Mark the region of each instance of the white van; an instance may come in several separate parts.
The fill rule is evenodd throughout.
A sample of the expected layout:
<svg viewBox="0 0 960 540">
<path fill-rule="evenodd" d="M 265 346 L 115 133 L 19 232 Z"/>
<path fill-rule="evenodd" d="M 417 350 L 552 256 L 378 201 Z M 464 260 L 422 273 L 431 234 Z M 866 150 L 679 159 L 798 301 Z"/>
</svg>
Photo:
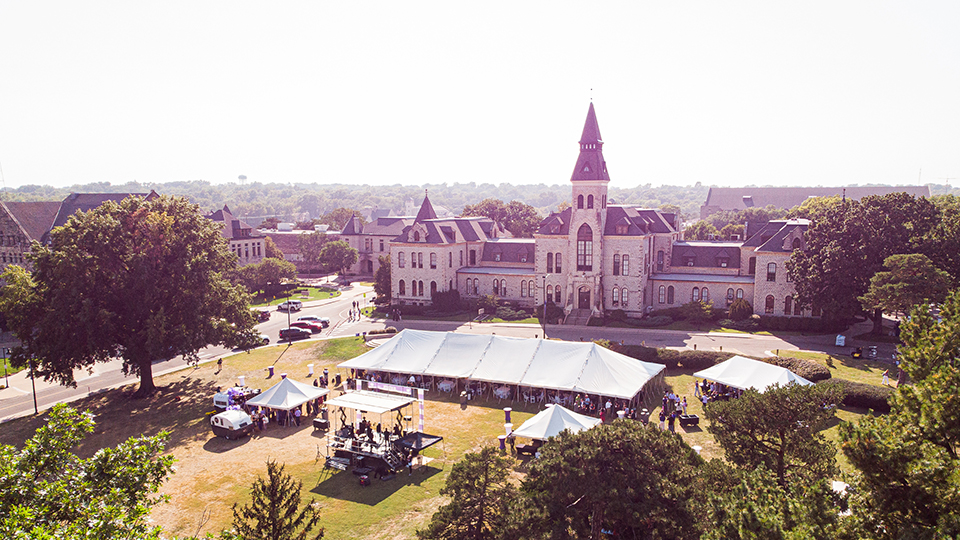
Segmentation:
<svg viewBox="0 0 960 540">
<path fill-rule="evenodd" d="M 290 312 L 300 311 L 302 308 L 302 302 L 298 300 L 288 300 L 278 305 L 277 309 L 280 311 L 292 311 Z"/>
</svg>

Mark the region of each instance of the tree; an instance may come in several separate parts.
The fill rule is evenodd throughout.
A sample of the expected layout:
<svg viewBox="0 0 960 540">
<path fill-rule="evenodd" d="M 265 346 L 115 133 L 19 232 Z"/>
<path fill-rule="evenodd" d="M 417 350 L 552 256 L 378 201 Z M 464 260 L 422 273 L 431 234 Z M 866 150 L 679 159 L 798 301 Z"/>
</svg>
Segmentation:
<svg viewBox="0 0 960 540">
<path fill-rule="evenodd" d="M 476 204 L 464 206 L 462 216 L 485 216 L 500 224 L 509 231 L 514 237 L 532 238 L 540 223 L 541 217 L 535 208 L 522 202 L 515 200 L 506 205 L 499 199 L 488 198 Z"/>
<path fill-rule="evenodd" d="M 312 536 L 309 532 L 316 527 L 321 517 L 313 499 L 301 508 L 301 495 L 302 483 L 284 472 L 284 465 L 271 461 L 267 461 L 267 480 L 260 477 L 253 483 L 251 504 L 240 506 L 233 504 L 233 525 L 239 536 L 245 540 L 305 540 L 309 538 L 317 540 L 325 536 L 322 527 Z"/>
<path fill-rule="evenodd" d="M 716 227 L 703 220 L 701 220 L 686 228 L 683 233 L 684 239 L 686 241 L 700 241 L 707 240 L 711 237 L 715 239 L 719 238 L 719 232 Z"/>
<path fill-rule="evenodd" d="M 708 321 L 712 318 L 713 311 L 712 304 L 701 301 L 693 301 L 681 306 L 681 312 L 686 319 L 686 320 L 698 326 Z"/>
<path fill-rule="evenodd" d="M 260 262 L 243 266 L 238 270 L 243 282 L 251 292 L 255 293 L 259 291 L 269 294 L 271 290 L 277 290 L 282 282 L 288 280 L 295 280 L 297 275 L 296 267 L 293 263 L 281 259 L 265 258 Z"/>
<path fill-rule="evenodd" d="M 355 216 L 360 219 L 361 224 L 366 224 L 366 222 L 359 211 L 347 208 L 339 207 L 319 218 L 319 223 L 329 225 L 333 230 L 342 231 L 350 219 Z"/>
<path fill-rule="evenodd" d="M 379 267 L 374 277 L 374 290 L 377 297 L 377 302 L 389 304 L 392 298 L 391 260 L 390 255 L 382 256 L 378 256 Z"/>
<path fill-rule="evenodd" d="M 768 387 L 762 394 L 752 389 L 748 390 L 738 399 L 710 403 L 705 409 L 705 415 L 709 423 L 707 428 L 723 449 L 728 461 L 744 469 L 751 470 L 762 465 L 774 473 L 780 486 L 827 477 L 836 472 L 835 447 L 819 432 L 834 415 L 835 405 L 842 400 L 842 390 L 838 384 L 819 384 L 807 386 L 793 385 Z"/>
<path fill-rule="evenodd" d="M 286 258 L 283 252 L 276 244 L 271 237 L 267 236 L 264 243 L 264 254 L 266 258 L 273 258 L 283 260 Z"/>
<path fill-rule="evenodd" d="M 303 262 L 304 267 L 308 269 L 314 268 L 320 264 L 320 253 L 324 245 L 329 241 L 326 233 L 318 232 L 306 234 L 300 234 L 298 237 L 298 251 Z"/>
<path fill-rule="evenodd" d="M 928 255 L 937 267 L 949 273 L 953 287 L 960 287 L 960 197 L 953 195 L 945 195 L 932 198 L 940 214 L 939 223 L 928 234 L 925 240 L 922 252 Z"/>
<path fill-rule="evenodd" d="M 868 291 L 870 278 L 882 269 L 883 261 L 891 255 L 918 252 L 929 233 L 937 223 L 938 211 L 926 198 L 915 198 L 902 192 L 881 196 L 866 197 L 859 201 L 845 201 L 834 198 L 810 203 L 799 208 L 796 215 L 810 218 L 812 222 L 804 237 L 804 250 L 795 250 L 786 267 L 795 284 L 800 305 L 821 307 L 826 318 L 836 321 L 846 321 L 860 313 L 861 305 L 859 298 Z M 882 333 L 882 310 L 876 309 L 871 313 L 875 333 Z"/>
<path fill-rule="evenodd" d="M 927 305 L 917 306 L 901 326 L 900 366 L 909 376 L 914 384 L 899 386 L 891 399 L 891 414 L 882 416 L 864 416 L 856 424 L 844 423 L 840 426 L 841 449 L 858 471 L 852 486 L 851 511 L 859 538 L 953 538 L 960 535 L 960 515 L 955 511 L 960 505 L 960 457 L 960 406 L 955 398 L 960 385 L 960 371 L 957 364 L 960 353 L 960 291 L 953 291 L 947 297 L 940 312 L 940 321 L 933 317 Z"/>
<path fill-rule="evenodd" d="M 617 538 L 700 538 L 695 516 L 701 493 L 697 473 L 704 461 L 676 434 L 645 427 L 640 422 L 614 421 L 574 434 L 566 431 L 548 441 L 541 449 L 541 457 L 531 462 L 529 474 L 521 489 L 530 503 L 532 514 L 526 524 L 528 538 L 568 539 L 572 538 L 601 539 L 604 530 L 615 531 Z"/>
<path fill-rule="evenodd" d="M 518 495 L 516 488 L 509 482 L 510 462 L 505 458 L 499 456 L 496 448 L 486 447 L 479 452 L 466 454 L 463 459 L 454 465 L 440 494 L 450 497 L 450 502 L 440 507 L 425 529 L 416 531 L 419 539 L 426 540 L 477 540 L 503 538 L 507 530 L 511 528 L 511 512 L 516 510 Z"/>
<path fill-rule="evenodd" d="M 81 459 L 70 451 L 95 429 L 91 413 L 78 411 L 63 404 L 56 404 L 51 411 L 47 423 L 38 429 L 19 451 L 11 446 L 0 446 L 0 538 L 53 538 L 62 539 L 117 538 L 157 538 L 160 529 L 149 526 L 147 518 L 150 508 L 165 498 L 156 495 L 161 484 L 172 472 L 173 456 L 160 456 L 169 433 L 164 432 L 154 436 L 131 438 L 115 447 L 102 449 L 88 459 Z"/>
<path fill-rule="evenodd" d="M 864 308 L 868 310 L 879 309 L 888 313 L 908 313 L 914 306 L 930 303 L 939 303 L 943 301 L 948 291 L 949 274 L 935 266 L 927 256 L 920 254 L 891 255 L 884 261 L 884 265 L 890 271 L 877 273 L 871 278 L 868 292 L 860 298 Z"/>
<path fill-rule="evenodd" d="M 18 266 L 10 266 L 3 276 L 7 284 L 0 293 L 0 307 L 21 343 L 13 352 L 13 364 L 23 366 L 33 357 L 36 375 L 68 385 L 75 385 L 73 373 L 76 369 L 122 357 L 124 371 L 140 376 L 139 397 L 153 393 L 152 361 L 182 354 L 188 361 L 198 361 L 197 352 L 210 344 L 238 345 L 251 331 L 256 321 L 247 306 L 248 296 L 241 286 L 232 284 L 223 276 L 235 269 L 236 257 L 228 249 L 217 224 L 201 216 L 196 206 L 181 198 L 161 197 L 150 200 L 132 196 L 119 203 L 108 201 L 93 210 L 72 215 L 65 225 L 52 231 L 49 245 L 34 244 L 28 257 L 33 266 L 31 275 Z"/>
<path fill-rule="evenodd" d="M 746 319 L 753 315 L 753 307 L 746 299 L 738 298 L 729 306 L 729 318 L 735 321 L 741 321 Z"/>
<path fill-rule="evenodd" d="M 280 220 L 275 217 L 268 217 L 261 222 L 258 228 L 264 230 L 269 229 L 276 230 L 279 224 Z"/>
<path fill-rule="evenodd" d="M 358 252 L 355 248 L 350 247 L 346 241 L 342 240 L 328 242 L 324 244 L 320 252 L 319 257 L 320 262 L 326 267 L 330 269 L 338 269 L 338 273 L 343 275 L 346 269 L 356 263 L 359 257 Z"/>
</svg>

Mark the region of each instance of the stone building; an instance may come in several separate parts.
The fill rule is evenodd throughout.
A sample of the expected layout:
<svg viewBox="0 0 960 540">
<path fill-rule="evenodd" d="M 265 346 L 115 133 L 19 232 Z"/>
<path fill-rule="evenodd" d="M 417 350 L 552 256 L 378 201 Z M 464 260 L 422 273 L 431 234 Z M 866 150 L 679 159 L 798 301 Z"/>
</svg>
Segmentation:
<svg viewBox="0 0 960 540">
<path fill-rule="evenodd" d="M 230 251 L 238 256 L 238 266 L 261 262 L 264 257 L 264 245 L 266 236 L 233 215 L 228 206 L 224 205 L 222 209 L 205 216 L 212 221 L 224 224 L 220 234 L 228 241 Z"/>
</svg>

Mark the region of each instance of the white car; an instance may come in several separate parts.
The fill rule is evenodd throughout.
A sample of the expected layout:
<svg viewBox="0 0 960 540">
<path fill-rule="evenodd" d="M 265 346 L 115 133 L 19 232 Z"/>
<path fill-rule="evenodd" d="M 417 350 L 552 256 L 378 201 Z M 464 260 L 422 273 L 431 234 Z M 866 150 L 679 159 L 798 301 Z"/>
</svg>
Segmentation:
<svg viewBox="0 0 960 540">
<path fill-rule="evenodd" d="M 280 311 L 300 311 L 302 308 L 302 302 L 298 300 L 289 300 L 278 305 L 277 309 Z"/>
<path fill-rule="evenodd" d="M 315 322 L 319 324 L 324 328 L 330 327 L 330 319 L 326 317 L 306 316 L 298 317 L 298 321 Z"/>
</svg>

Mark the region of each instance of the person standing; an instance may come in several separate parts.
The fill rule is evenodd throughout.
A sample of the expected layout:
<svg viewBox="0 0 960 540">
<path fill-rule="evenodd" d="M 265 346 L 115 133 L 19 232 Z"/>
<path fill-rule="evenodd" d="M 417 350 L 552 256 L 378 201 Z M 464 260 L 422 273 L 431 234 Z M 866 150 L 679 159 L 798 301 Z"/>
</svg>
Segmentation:
<svg viewBox="0 0 960 540">
<path fill-rule="evenodd" d="M 889 370 L 885 370 L 882 374 L 882 385 L 886 386 L 890 385 L 889 384 L 888 374 Z"/>
<path fill-rule="evenodd" d="M 686 397 L 684 395 L 682 402 L 682 409 L 683 415 L 687 415 L 687 408 L 688 404 L 687 403 Z"/>
<path fill-rule="evenodd" d="M 665 428 L 665 423 L 666 417 L 665 408 L 662 408 L 660 413 L 659 416 L 659 428 L 662 432 Z"/>
<path fill-rule="evenodd" d="M 676 413 L 674 412 L 668 417 L 668 421 L 669 431 L 671 432 L 675 432 L 675 427 Z"/>
</svg>

